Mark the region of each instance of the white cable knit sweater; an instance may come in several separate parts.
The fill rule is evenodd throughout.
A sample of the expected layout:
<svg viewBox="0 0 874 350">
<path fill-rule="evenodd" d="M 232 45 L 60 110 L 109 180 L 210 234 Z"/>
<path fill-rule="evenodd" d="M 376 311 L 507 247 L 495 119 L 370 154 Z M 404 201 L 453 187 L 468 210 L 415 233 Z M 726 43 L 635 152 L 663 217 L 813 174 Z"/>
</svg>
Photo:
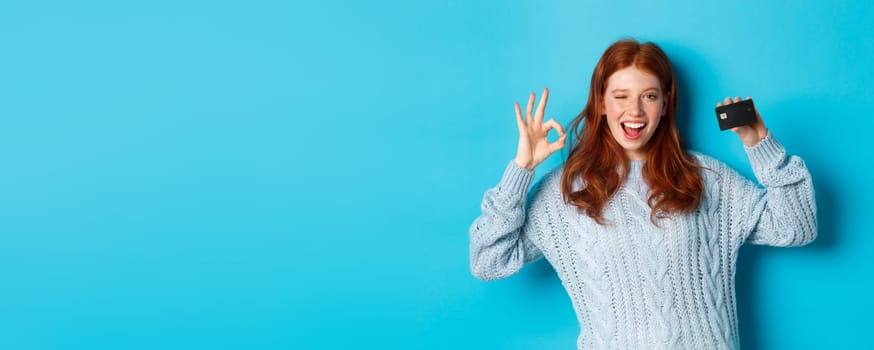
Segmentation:
<svg viewBox="0 0 874 350">
<path fill-rule="evenodd" d="M 698 210 L 691 214 L 659 220 L 659 228 L 650 222 L 650 209 L 647 204 L 648 188 L 641 176 L 642 161 L 632 161 L 627 181 L 605 206 L 604 216 L 610 223 L 602 227 L 563 201 L 560 189 L 561 168 L 554 170 L 532 189 L 530 198 L 526 197 L 534 174 L 511 161 L 498 186 L 487 191 L 482 202 L 482 213 L 470 226 L 470 262 L 473 275 L 482 280 L 493 280 L 513 275 L 526 263 L 545 257 L 554 268 L 571 299 L 581 328 L 577 343 L 578 349 L 735 349 L 739 347 L 735 294 L 735 266 L 740 246 L 745 243 L 779 246 L 797 246 L 809 243 L 816 238 L 816 211 L 810 174 L 799 157 L 787 157 L 785 150 L 770 133 L 762 141 L 746 150 L 761 188 L 721 162 L 700 154 L 693 154 L 694 159 L 706 168 L 702 172 L 706 192 Z"/>
</svg>

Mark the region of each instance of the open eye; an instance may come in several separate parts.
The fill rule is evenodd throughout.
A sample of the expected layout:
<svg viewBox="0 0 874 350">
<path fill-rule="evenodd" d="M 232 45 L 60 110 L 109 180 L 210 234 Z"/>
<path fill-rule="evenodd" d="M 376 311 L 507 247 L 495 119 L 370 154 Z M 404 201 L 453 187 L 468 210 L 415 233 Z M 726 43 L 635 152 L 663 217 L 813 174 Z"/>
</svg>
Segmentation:
<svg viewBox="0 0 874 350">
<path fill-rule="evenodd" d="M 646 94 L 644 97 L 649 100 L 656 100 L 658 99 L 658 95 L 656 94 Z"/>
</svg>

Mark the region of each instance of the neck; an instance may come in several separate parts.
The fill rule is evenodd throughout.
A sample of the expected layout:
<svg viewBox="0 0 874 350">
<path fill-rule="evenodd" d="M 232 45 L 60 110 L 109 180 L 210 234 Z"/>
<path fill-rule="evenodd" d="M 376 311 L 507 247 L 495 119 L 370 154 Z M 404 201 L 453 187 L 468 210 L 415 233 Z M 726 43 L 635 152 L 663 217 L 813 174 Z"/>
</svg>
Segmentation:
<svg viewBox="0 0 874 350">
<path fill-rule="evenodd" d="M 642 178 L 642 169 L 646 161 L 642 159 L 630 159 L 628 163 L 628 179 L 635 179 Z"/>
</svg>

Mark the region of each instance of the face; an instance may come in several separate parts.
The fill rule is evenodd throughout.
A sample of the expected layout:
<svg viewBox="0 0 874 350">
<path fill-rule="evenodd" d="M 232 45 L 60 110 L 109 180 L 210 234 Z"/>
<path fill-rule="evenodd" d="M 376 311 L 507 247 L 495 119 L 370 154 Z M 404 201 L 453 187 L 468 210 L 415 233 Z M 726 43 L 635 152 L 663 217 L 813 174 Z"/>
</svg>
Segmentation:
<svg viewBox="0 0 874 350">
<path fill-rule="evenodd" d="M 614 73 L 608 78 L 604 101 L 606 120 L 612 135 L 625 151 L 628 157 L 633 160 L 641 160 L 646 158 L 648 147 L 648 143 L 658 126 L 661 116 L 666 113 L 665 97 L 659 80 L 656 76 L 633 66 L 629 66 Z"/>
</svg>

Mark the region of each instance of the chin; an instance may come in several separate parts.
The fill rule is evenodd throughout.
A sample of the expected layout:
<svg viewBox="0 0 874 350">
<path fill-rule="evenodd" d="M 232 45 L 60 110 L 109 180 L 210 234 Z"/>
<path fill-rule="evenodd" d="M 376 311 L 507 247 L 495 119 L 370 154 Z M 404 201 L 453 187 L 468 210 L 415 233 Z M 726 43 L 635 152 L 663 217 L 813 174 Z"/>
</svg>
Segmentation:
<svg viewBox="0 0 874 350">
<path fill-rule="evenodd" d="M 645 154 L 647 153 L 647 146 L 652 136 L 653 135 L 641 135 L 640 139 L 634 140 L 626 140 L 624 135 L 620 130 L 620 135 L 613 134 L 614 139 L 619 145 L 627 154 L 631 152 L 637 152 Z M 628 157 L 632 159 L 634 157 Z"/>
</svg>

